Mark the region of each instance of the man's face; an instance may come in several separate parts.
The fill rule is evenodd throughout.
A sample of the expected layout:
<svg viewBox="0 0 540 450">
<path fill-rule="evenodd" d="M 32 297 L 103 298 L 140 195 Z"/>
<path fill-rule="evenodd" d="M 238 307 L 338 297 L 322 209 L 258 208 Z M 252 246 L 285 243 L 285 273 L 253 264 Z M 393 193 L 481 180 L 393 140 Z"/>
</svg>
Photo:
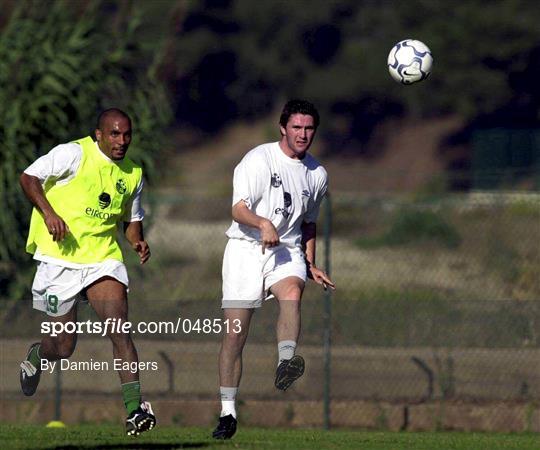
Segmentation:
<svg viewBox="0 0 540 450">
<path fill-rule="evenodd" d="M 104 119 L 101 129 L 96 129 L 95 132 L 99 147 L 104 154 L 113 160 L 121 160 L 124 158 L 130 144 L 132 131 L 131 128 L 130 121 L 124 117 L 113 115 Z"/>
<path fill-rule="evenodd" d="M 280 130 L 287 147 L 286 152 L 292 158 L 302 159 L 311 145 L 313 141 L 316 130 L 314 124 L 314 120 L 312 116 L 297 113 L 290 116 L 286 127 L 280 126 Z"/>
</svg>

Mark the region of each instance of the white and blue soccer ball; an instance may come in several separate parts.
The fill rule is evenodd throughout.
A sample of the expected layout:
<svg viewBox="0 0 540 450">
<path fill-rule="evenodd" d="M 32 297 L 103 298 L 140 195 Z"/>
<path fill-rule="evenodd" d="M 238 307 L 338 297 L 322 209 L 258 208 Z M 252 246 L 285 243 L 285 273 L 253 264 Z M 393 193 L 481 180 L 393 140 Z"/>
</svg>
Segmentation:
<svg viewBox="0 0 540 450">
<path fill-rule="evenodd" d="M 421 41 L 411 39 L 407 39 L 399 42 L 392 48 L 388 56 L 388 66 L 389 72 L 393 79 L 403 84 L 412 84 L 426 79 L 429 75 L 431 71 L 433 60 L 430 49 Z"/>
</svg>

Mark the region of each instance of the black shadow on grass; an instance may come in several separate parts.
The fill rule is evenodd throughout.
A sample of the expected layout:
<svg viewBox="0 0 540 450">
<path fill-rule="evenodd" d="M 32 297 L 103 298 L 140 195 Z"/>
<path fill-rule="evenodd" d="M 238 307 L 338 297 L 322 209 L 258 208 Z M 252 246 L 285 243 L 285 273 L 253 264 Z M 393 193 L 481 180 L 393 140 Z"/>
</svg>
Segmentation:
<svg viewBox="0 0 540 450">
<path fill-rule="evenodd" d="M 110 444 L 82 445 L 69 445 L 49 447 L 43 450 L 65 450 L 96 449 L 107 449 L 114 450 L 133 449 L 172 450 L 170 449 L 199 448 L 207 447 L 211 444 L 204 442 L 180 443 L 176 442 L 164 443 L 140 443 L 132 442 L 134 443 L 120 444 Z"/>
</svg>

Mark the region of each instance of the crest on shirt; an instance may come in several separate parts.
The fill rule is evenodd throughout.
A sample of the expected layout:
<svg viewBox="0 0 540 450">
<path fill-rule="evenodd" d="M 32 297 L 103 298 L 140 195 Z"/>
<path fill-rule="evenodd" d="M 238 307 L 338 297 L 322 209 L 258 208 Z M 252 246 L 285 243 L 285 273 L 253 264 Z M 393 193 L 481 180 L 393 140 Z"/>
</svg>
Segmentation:
<svg viewBox="0 0 540 450">
<path fill-rule="evenodd" d="M 282 185 L 282 181 L 280 176 L 276 173 L 273 173 L 271 177 L 271 185 L 276 188 L 280 187 Z"/>
<path fill-rule="evenodd" d="M 100 194 L 98 198 L 100 208 L 103 209 L 109 206 L 111 202 L 111 198 L 109 194 L 105 192 L 104 192 Z"/>
<path fill-rule="evenodd" d="M 116 189 L 119 194 L 123 194 L 127 191 L 127 187 L 125 182 L 123 179 L 119 179 L 116 183 Z"/>
</svg>

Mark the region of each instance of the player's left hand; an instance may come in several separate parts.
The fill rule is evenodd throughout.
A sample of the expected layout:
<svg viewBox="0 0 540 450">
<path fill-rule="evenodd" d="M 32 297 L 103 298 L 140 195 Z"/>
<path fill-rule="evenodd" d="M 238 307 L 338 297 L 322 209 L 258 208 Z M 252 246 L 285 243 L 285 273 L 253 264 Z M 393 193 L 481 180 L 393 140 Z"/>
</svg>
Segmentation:
<svg viewBox="0 0 540 450">
<path fill-rule="evenodd" d="M 324 271 L 312 265 L 308 267 L 308 274 L 307 272 L 308 277 L 314 280 L 318 284 L 322 286 L 326 291 L 329 286 L 333 290 L 335 290 L 335 284 Z"/>
<path fill-rule="evenodd" d="M 139 256 L 140 258 L 140 263 L 141 265 L 147 262 L 151 255 L 150 250 L 150 249 L 147 242 L 145 241 L 138 241 L 133 244 L 132 245 L 133 248 Z"/>
</svg>

